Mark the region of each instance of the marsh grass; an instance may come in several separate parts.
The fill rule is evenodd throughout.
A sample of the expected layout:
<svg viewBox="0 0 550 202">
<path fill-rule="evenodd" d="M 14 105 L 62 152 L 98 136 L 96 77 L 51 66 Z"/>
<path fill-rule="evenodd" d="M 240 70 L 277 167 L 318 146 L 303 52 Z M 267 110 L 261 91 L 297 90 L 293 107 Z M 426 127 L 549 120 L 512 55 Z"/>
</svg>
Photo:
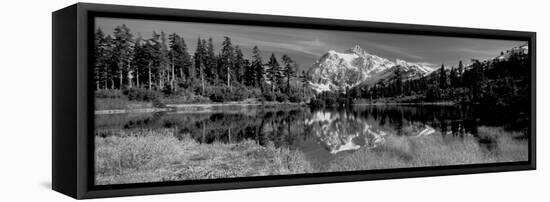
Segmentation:
<svg viewBox="0 0 550 202">
<path fill-rule="evenodd" d="M 480 144 L 476 138 L 472 137 L 444 136 L 436 135 L 420 137 L 392 136 L 387 137 L 384 144 L 376 148 L 368 150 L 364 149 L 359 150 L 353 153 L 344 155 L 340 158 L 336 158 L 335 161 L 331 162 L 330 171 L 345 171 L 398 168 L 434 166 L 474 164 L 502 162 L 528 161 L 528 148 L 526 140 L 516 138 L 522 134 L 513 132 L 507 132 L 499 128 L 481 127 L 478 130 L 479 135 L 490 138 L 494 141 L 492 148 L 489 149 Z"/>
<path fill-rule="evenodd" d="M 170 128 L 154 130 L 119 131 L 114 135 L 103 137 L 96 136 L 95 140 L 96 148 L 96 184 L 112 184 L 171 181 L 205 179 L 273 175 L 279 175 L 311 172 L 312 169 L 302 153 L 284 148 L 275 148 L 272 144 L 265 147 L 259 145 L 252 141 L 245 141 L 238 143 L 223 144 L 225 143 L 200 144 L 188 137 L 177 139 Z"/>
</svg>

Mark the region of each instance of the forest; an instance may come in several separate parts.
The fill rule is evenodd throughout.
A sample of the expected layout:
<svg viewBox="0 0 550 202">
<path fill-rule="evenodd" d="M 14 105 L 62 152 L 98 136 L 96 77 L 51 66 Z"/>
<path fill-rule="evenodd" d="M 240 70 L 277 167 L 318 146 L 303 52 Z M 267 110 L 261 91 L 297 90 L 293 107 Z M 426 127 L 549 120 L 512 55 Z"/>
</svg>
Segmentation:
<svg viewBox="0 0 550 202">
<path fill-rule="evenodd" d="M 212 38 L 204 39 L 199 37 L 196 41 L 197 45 L 193 55 L 189 53 L 184 37 L 175 33 L 167 34 L 163 32 L 158 33 L 153 31 L 151 39 L 133 35 L 129 27 L 121 25 L 115 28 L 112 34 L 107 34 L 100 28 L 95 29 L 94 54 L 94 79 L 97 99 L 103 99 L 153 102 L 160 105 L 167 102 L 172 103 L 198 103 L 240 101 L 270 101 L 299 103 L 304 101 L 305 93 L 312 94 L 306 88 L 305 72 L 297 73 L 298 65 L 289 55 L 284 54 L 279 58 L 273 53 L 265 62 L 258 46 L 253 46 L 251 58 L 245 58 L 243 51 L 238 45 L 234 45 L 229 36 L 224 37 L 221 48 L 216 52 Z"/>
<path fill-rule="evenodd" d="M 335 105 L 342 106 L 357 103 L 374 103 L 378 102 L 389 103 L 439 103 L 462 104 L 470 104 L 500 107 L 519 107 L 525 111 L 529 111 L 530 89 L 530 67 L 528 53 L 521 51 L 512 51 L 507 59 L 499 59 L 500 57 L 483 61 L 472 59 L 470 65 L 465 66 L 462 61 L 458 61 L 458 67 L 447 68 L 443 65 L 437 70 L 423 77 L 412 79 L 403 78 L 397 70 L 391 80 L 383 80 L 371 86 L 361 85 L 337 93 L 325 92 L 318 95 L 312 102 L 316 105 Z M 503 51 L 500 56 L 504 55 Z"/>
<path fill-rule="evenodd" d="M 101 106 L 95 108 L 104 109 L 121 107 L 137 102 L 151 102 L 155 105 L 225 102 L 263 103 L 267 102 L 290 103 L 308 103 L 313 107 L 332 106 L 347 106 L 364 103 L 437 103 L 472 104 L 499 107 L 518 107 L 523 111 L 528 111 L 529 96 L 530 68 L 528 53 L 524 51 L 506 51 L 506 59 L 501 59 L 505 53 L 493 59 L 481 61 L 473 58 L 467 66 L 460 60 L 457 67 L 441 67 L 428 75 L 418 78 L 405 78 L 398 67 L 395 75 L 372 85 L 360 85 L 337 92 L 327 92 L 315 93 L 308 87 L 308 79 L 305 71 L 297 72 L 299 65 L 287 54 L 282 54 L 279 59 L 273 52 L 265 61 L 258 46 L 253 46 L 249 59 L 238 45 L 233 44 L 229 36 L 224 37 L 220 48 L 216 49 L 212 38 L 196 38 L 196 50 L 189 51 L 184 37 L 174 33 L 169 34 L 153 31 L 152 38 L 144 38 L 140 35 L 134 36 L 129 28 L 123 24 L 115 28 L 111 34 L 106 34 L 100 27 L 95 30 L 94 59 L 94 67 L 95 95 Z"/>
</svg>

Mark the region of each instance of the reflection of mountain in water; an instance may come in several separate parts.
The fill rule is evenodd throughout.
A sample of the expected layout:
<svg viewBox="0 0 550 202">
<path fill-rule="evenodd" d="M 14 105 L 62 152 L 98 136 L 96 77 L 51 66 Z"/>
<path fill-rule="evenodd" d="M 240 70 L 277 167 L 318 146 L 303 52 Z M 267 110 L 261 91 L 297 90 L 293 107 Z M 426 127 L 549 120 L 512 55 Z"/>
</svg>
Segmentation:
<svg viewBox="0 0 550 202">
<path fill-rule="evenodd" d="M 346 151 L 352 151 L 361 148 L 373 148 L 381 145 L 391 136 L 406 136 L 412 138 L 432 135 L 475 136 L 482 145 L 493 146 L 494 140 L 477 134 L 477 127 L 483 125 L 498 125 L 510 121 L 505 119 L 499 122 L 495 122 L 495 118 L 490 115 L 494 113 L 462 106 L 358 106 L 350 109 L 331 109 L 311 110 L 307 108 L 289 109 L 285 110 L 277 109 L 255 109 L 242 114 L 242 110 L 237 113 L 222 112 L 212 113 L 163 113 L 107 115 L 99 116 L 96 120 L 96 134 L 100 136 L 117 135 L 117 131 L 124 130 L 149 130 L 159 128 L 172 128 L 178 138 L 189 136 L 198 142 L 207 144 L 215 142 L 233 143 L 248 140 L 254 141 L 260 145 L 272 144 L 276 147 L 284 147 L 292 149 L 298 149 L 308 154 L 325 157 Z"/>
<path fill-rule="evenodd" d="M 344 151 L 355 150 L 362 148 L 373 148 L 383 143 L 384 139 L 387 135 L 394 135 L 396 134 L 379 126 L 376 121 L 356 116 L 353 113 L 343 112 L 318 111 L 312 114 L 311 118 L 305 120 L 306 125 L 310 127 L 314 135 L 318 138 L 319 142 L 329 150 L 333 154 Z M 430 135 L 436 132 L 435 129 L 425 124 L 419 123 L 412 123 L 401 129 L 411 136 L 425 136 Z"/>
<path fill-rule="evenodd" d="M 386 132 L 373 128 L 365 121 L 345 112 L 339 113 L 334 113 L 323 111 L 318 111 L 313 114 L 310 119 L 305 119 L 306 125 L 312 127 L 313 133 L 324 146 L 333 154 L 344 151 L 358 149 L 362 147 L 367 147 L 371 148 L 383 142 L 383 139 L 386 134 Z"/>
</svg>

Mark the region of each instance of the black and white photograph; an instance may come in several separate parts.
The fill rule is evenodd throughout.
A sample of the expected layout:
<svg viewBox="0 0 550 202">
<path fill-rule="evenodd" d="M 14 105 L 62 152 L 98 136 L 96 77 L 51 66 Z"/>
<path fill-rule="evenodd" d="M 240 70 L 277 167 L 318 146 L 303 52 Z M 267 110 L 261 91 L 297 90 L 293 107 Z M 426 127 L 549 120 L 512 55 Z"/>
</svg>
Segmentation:
<svg viewBox="0 0 550 202">
<path fill-rule="evenodd" d="M 499 163 L 529 161 L 529 148 L 531 116 L 531 67 L 529 42 L 512 40 L 301 28 L 105 17 L 95 17 L 93 25 L 93 70 L 94 146 L 94 185 L 111 185 L 308 174 Z"/>
</svg>

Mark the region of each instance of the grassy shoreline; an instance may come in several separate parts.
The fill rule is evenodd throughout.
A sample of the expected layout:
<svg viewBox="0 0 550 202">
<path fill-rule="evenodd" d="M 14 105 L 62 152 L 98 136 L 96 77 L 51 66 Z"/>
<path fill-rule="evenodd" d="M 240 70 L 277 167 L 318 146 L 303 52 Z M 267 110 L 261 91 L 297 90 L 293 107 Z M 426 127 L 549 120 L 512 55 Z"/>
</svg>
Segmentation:
<svg viewBox="0 0 550 202">
<path fill-rule="evenodd" d="M 261 146 L 252 141 L 247 141 L 236 143 L 228 143 L 200 144 L 188 137 L 180 139 L 173 136 L 173 131 L 169 129 L 163 129 L 154 131 L 146 130 L 129 132 L 125 131 L 119 136 L 112 136 L 103 138 L 96 136 L 95 141 L 96 146 L 95 181 L 96 185 L 172 181 L 225 178 L 291 174 L 312 172 L 312 168 L 306 160 L 303 153 L 285 148 L 276 148 L 271 144 L 267 146 Z"/>
<path fill-rule="evenodd" d="M 95 136 L 95 183 L 99 185 L 209 179 L 313 173 L 384 169 L 433 166 L 460 165 L 503 162 L 528 161 L 527 139 L 515 139 L 522 134 L 514 132 L 506 132 L 501 129 L 489 127 L 479 127 L 480 136 L 494 140 L 493 149 L 489 150 L 470 137 L 444 136 L 439 135 L 418 137 L 390 136 L 386 138 L 383 145 L 373 148 L 362 148 L 355 151 L 342 153 L 329 162 L 326 169 L 315 168 L 307 155 L 299 150 L 292 150 L 286 147 L 277 148 L 270 142 L 262 146 L 251 140 L 246 140 L 238 142 L 202 144 L 192 139 L 189 135 L 176 137 L 173 129 L 133 130 L 119 130 L 117 135 L 103 137 Z"/>
<path fill-rule="evenodd" d="M 205 112 L 222 111 L 225 109 L 249 107 L 257 107 L 257 106 L 269 108 L 283 107 L 296 107 L 305 106 L 305 103 L 279 102 L 274 101 L 268 102 L 249 101 L 231 102 L 215 103 L 217 102 L 200 103 L 178 104 L 167 103 L 162 106 L 156 106 L 151 102 L 138 102 L 119 99 L 114 99 L 96 98 L 95 113 L 96 115 L 107 114 L 130 113 L 146 113 L 168 111 L 177 111 L 182 113 L 187 112 Z"/>
</svg>

